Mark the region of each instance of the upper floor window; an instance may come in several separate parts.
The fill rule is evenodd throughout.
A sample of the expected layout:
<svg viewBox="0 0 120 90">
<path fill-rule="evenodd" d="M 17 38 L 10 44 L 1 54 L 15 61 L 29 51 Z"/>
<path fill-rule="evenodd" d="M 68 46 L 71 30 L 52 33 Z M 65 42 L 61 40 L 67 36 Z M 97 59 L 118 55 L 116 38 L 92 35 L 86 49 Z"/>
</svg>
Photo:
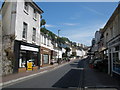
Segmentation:
<svg viewBox="0 0 120 90">
<path fill-rule="evenodd" d="M 108 37 L 108 33 L 106 33 L 106 39 Z"/>
<path fill-rule="evenodd" d="M 110 28 L 111 34 L 111 39 L 113 36 L 113 27 Z"/>
<path fill-rule="evenodd" d="M 120 49 L 119 45 L 118 47 L 117 45 L 115 48 L 115 51 L 119 51 Z"/>
<path fill-rule="evenodd" d="M 46 37 L 44 37 L 44 43 L 46 46 Z"/>
<path fill-rule="evenodd" d="M 34 27 L 33 30 L 32 41 L 34 41 L 35 43 L 36 39 L 36 29 Z"/>
<path fill-rule="evenodd" d="M 36 20 L 37 17 L 37 12 L 34 8 L 33 16 Z"/>
<path fill-rule="evenodd" d="M 22 38 L 27 39 L 27 27 L 28 27 L 27 23 L 23 22 L 23 31 Z"/>
<path fill-rule="evenodd" d="M 28 2 L 24 2 L 24 8 L 28 13 Z"/>
<path fill-rule="evenodd" d="M 49 46 L 49 39 L 47 39 L 47 46 Z"/>
<path fill-rule="evenodd" d="M 43 39 L 41 34 L 41 43 L 43 43 Z"/>
</svg>

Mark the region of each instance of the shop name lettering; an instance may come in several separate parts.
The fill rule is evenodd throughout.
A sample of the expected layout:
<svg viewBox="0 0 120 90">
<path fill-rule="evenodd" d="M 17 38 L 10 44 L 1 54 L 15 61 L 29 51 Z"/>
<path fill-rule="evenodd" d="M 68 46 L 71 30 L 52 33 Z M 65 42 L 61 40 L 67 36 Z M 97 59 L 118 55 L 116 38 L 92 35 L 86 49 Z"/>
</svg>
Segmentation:
<svg viewBox="0 0 120 90">
<path fill-rule="evenodd" d="M 119 38 L 114 41 L 110 43 L 109 42 L 109 46 L 114 44 L 118 42 L 120 42 L 120 38 Z"/>
<path fill-rule="evenodd" d="M 44 50 L 42 51 L 47 52 L 48 52 L 50 51 Z"/>
</svg>

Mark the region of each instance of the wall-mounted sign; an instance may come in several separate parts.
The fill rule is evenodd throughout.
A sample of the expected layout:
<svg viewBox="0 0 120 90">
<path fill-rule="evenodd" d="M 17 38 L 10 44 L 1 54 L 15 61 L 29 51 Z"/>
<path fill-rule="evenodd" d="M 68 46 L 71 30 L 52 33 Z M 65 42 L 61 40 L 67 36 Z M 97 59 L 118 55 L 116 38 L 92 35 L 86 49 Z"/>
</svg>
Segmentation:
<svg viewBox="0 0 120 90">
<path fill-rule="evenodd" d="M 49 53 L 49 51 L 47 50 L 43 50 L 43 52 L 45 52 Z"/>
<path fill-rule="evenodd" d="M 113 41 L 108 44 L 110 46 L 115 44 L 119 42 L 120 42 L 120 37 L 118 38 L 117 39 Z"/>
</svg>

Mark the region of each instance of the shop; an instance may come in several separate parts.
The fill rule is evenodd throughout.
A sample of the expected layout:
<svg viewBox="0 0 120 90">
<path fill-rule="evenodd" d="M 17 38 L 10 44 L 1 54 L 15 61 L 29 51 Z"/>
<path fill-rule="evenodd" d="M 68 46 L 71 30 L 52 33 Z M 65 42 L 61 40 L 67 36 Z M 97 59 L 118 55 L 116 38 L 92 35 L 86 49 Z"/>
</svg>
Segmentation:
<svg viewBox="0 0 120 90">
<path fill-rule="evenodd" d="M 108 44 L 109 48 L 108 46 L 109 50 L 109 73 L 113 74 L 114 73 L 118 74 L 119 76 L 120 74 L 120 34 L 119 36 L 111 40 Z"/>
<path fill-rule="evenodd" d="M 56 60 L 57 52 L 53 50 L 51 50 L 51 59 L 52 59 Z"/>
<path fill-rule="evenodd" d="M 40 51 L 39 46 L 32 44 L 31 44 L 24 42 L 20 41 L 22 42 L 18 41 L 15 41 L 15 46 L 14 51 L 15 49 L 14 53 L 15 51 L 15 57 L 16 61 L 15 62 L 15 66 L 14 71 L 17 72 L 26 72 L 24 71 L 28 70 L 28 64 L 31 63 L 32 65 L 32 69 L 30 70 L 35 70 L 39 69 L 40 63 L 40 53 L 39 55 Z"/>
<path fill-rule="evenodd" d="M 51 60 L 51 50 L 41 46 L 41 54 L 40 52 L 41 56 L 41 66 L 45 66 L 50 64 Z"/>
</svg>

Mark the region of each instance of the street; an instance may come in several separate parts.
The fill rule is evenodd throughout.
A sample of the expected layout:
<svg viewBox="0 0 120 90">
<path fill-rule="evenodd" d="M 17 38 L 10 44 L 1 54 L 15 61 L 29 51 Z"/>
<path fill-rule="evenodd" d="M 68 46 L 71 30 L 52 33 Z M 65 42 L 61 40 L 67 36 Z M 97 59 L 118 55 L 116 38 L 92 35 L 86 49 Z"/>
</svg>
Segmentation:
<svg viewBox="0 0 120 90">
<path fill-rule="evenodd" d="M 69 88 L 75 89 L 79 88 L 90 87 L 94 88 L 96 87 L 101 88 L 105 87 L 110 88 L 108 87 L 113 88 L 118 88 L 119 86 L 119 85 L 118 81 L 104 73 L 103 73 L 96 71 L 93 70 L 88 67 L 88 60 L 86 59 L 82 59 L 84 60 L 77 60 L 65 65 L 61 67 L 46 73 L 38 76 L 36 76 L 28 80 L 23 80 L 25 81 L 19 82 L 18 83 L 5 87 L 6 88 L 66 88 L 64 89 L 68 88 L 71 89 Z M 108 89 L 111 90 L 117 90 L 115 89 Z"/>
</svg>

